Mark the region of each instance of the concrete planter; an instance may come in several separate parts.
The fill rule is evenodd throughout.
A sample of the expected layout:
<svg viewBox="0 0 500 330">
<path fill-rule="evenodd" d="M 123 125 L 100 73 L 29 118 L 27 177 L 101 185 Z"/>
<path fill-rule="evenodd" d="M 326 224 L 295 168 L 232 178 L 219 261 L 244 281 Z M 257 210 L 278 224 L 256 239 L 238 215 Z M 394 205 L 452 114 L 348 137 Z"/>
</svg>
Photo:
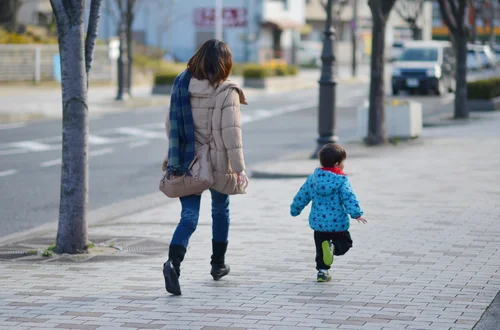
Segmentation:
<svg viewBox="0 0 500 330">
<path fill-rule="evenodd" d="M 411 101 L 404 101 L 397 104 L 386 104 L 385 109 L 386 127 L 388 138 L 415 138 L 421 135 L 423 128 L 422 104 Z M 368 128 L 368 103 L 365 103 L 362 107 L 358 108 L 357 116 L 358 126 L 358 133 L 359 137 L 364 138 L 367 136 Z"/>
<path fill-rule="evenodd" d="M 244 87 L 251 88 L 264 89 L 273 90 L 288 89 L 296 85 L 299 81 L 298 76 L 287 76 L 283 77 L 282 76 L 278 77 L 256 78 L 248 78 L 244 77 L 244 81 L 243 83 Z"/>
<path fill-rule="evenodd" d="M 500 97 L 495 97 L 497 98 L 489 99 L 469 99 L 467 102 L 469 111 L 473 112 L 480 111 L 491 111 L 500 110 Z"/>
<path fill-rule="evenodd" d="M 172 85 L 154 85 L 152 92 L 153 95 L 170 95 L 172 90 Z"/>
</svg>

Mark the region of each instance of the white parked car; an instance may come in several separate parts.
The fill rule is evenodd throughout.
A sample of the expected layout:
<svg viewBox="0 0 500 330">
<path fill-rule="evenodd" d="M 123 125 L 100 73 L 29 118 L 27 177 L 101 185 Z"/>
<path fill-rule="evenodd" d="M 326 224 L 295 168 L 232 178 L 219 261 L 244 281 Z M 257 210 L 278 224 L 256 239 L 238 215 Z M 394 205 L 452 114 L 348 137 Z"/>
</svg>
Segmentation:
<svg viewBox="0 0 500 330">
<path fill-rule="evenodd" d="M 489 45 L 484 45 L 470 44 L 472 45 L 468 45 L 469 50 L 474 50 L 478 53 L 479 59 L 479 61 L 481 68 L 492 68 L 496 67 L 497 63 L 495 54 Z"/>
<path fill-rule="evenodd" d="M 467 58 L 467 68 L 468 70 L 477 71 L 481 69 L 482 67 L 481 62 L 478 51 L 473 49 L 468 49 Z"/>
<path fill-rule="evenodd" d="M 308 66 L 310 65 L 319 67 L 321 64 L 322 42 L 318 41 L 301 41 L 298 48 L 297 57 L 299 65 L 304 65 Z"/>
</svg>

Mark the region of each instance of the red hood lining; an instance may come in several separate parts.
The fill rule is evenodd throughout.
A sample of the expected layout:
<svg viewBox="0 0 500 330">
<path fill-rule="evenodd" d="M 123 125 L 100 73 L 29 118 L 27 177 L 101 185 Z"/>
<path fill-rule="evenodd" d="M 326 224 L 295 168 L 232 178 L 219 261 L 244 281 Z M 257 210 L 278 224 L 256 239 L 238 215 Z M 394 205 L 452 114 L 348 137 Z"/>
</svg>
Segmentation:
<svg viewBox="0 0 500 330">
<path fill-rule="evenodd" d="M 347 176 L 341 169 L 336 167 L 330 168 L 322 167 L 324 168 L 319 168 L 324 171 L 328 171 L 335 174 L 345 176 Z"/>
</svg>

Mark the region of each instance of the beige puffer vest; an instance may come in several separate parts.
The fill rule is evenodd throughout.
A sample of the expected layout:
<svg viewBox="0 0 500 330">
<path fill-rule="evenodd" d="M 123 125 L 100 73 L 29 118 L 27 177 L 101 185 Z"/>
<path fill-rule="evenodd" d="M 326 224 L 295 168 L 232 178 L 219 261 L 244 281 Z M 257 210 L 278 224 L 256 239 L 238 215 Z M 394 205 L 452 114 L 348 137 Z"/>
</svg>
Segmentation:
<svg viewBox="0 0 500 330">
<path fill-rule="evenodd" d="M 215 107 L 212 113 L 212 127 L 211 160 L 213 166 L 215 182 L 213 189 L 221 193 L 232 195 L 245 193 L 245 188 L 237 184 L 237 173 L 245 170 L 245 165 L 242 146 L 241 119 L 240 104 L 247 104 L 243 92 L 235 83 L 228 81 L 223 82 L 216 88 L 212 87 L 207 80 L 199 80 L 192 77 L 189 87 L 190 98 L 195 130 L 196 149 L 205 143 L 208 133 L 208 119 L 209 109 L 212 105 L 214 92 L 216 94 L 215 101 Z M 166 125 L 165 123 L 167 138 L 169 133 L 169 118 L 167 113 Z M 168 146 L 167 151 L 166 162 L 168 155 Z"/>
</svg>

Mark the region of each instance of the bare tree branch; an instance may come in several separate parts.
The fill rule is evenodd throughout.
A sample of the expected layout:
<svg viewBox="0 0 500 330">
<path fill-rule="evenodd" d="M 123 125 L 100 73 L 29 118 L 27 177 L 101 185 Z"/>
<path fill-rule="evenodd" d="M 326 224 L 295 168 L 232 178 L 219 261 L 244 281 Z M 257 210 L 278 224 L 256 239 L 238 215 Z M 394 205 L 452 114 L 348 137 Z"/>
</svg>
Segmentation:
<svg viewBox="0 0 500 330">
<path fill-rule="evenodd" d="M 449 3 L 447 0 L 438 0 L 441 15 L 446 25 L 452 34 L 454 35 L 458 34 L 458 28 L 453 22 L 452 16 L 450 14 L 446 9 L 446 4 Z"/>
<path fill-rule="evenodd" d="M 324 9 L 326 12 L 327 6 L 327 1 L 329 0 L 319 0 L 319 1 L 321 5 Z"/>
<path fill-rule="evenodd" d="M 416 25 L 415 23 L 417 22 L 423 11 L 425 0 L 398 0 L 395 5 L 395 10 L 398 15 L 406 22 L 411 25 Z"/>
<path fill-rule="evenodd" d="M 465 14 L 465 10 L 467 6 L 467 1 L 463 0 L 461 1 L 459 1 L 459 6 L 457 19 L 457 27 L 459 27 L 459 30 L 463 32 L 465 34 L 467 33 L 467 29 L 465 23 L 465 18 L 464 20 Z"/>
<path fill-rule="evenodd" d="M 85 41 L 85 62 L 87 77 L 88 82 L 88 75 L 90 71 L 93 57 L 93 54 L 98 34 L 98 27 L 100 16 L 100 8 L 103 0 L 91 0 L 89 19 L 86 38 Z"/>
<path fill-rule="evenodd" d="M 449 3 L 449 7 L 451 11 L 452 16 L 456 18 L 459 17 L 457 6 L 455 0 L 448 0 L 447 2 Z M 457 27 L 457 28 L 459 27 L 459 23 L 457 22 L 456 21 Z M 461 0 L 457 0 L 459 1 Z"/>
<path fill-rule="evenodd" d="M 396 2 L 396 0 L 379 0 L 382 2 L 381 5 L 381 10 L 385 21 L 387 21 L 388 17 Z"/>
<path fill-rule="evenodd" d="M 120 15 L 123 11 L 123 7 L 122 0 L 116 0 L 117 5 L 120 12 Z"/>
</svg>

